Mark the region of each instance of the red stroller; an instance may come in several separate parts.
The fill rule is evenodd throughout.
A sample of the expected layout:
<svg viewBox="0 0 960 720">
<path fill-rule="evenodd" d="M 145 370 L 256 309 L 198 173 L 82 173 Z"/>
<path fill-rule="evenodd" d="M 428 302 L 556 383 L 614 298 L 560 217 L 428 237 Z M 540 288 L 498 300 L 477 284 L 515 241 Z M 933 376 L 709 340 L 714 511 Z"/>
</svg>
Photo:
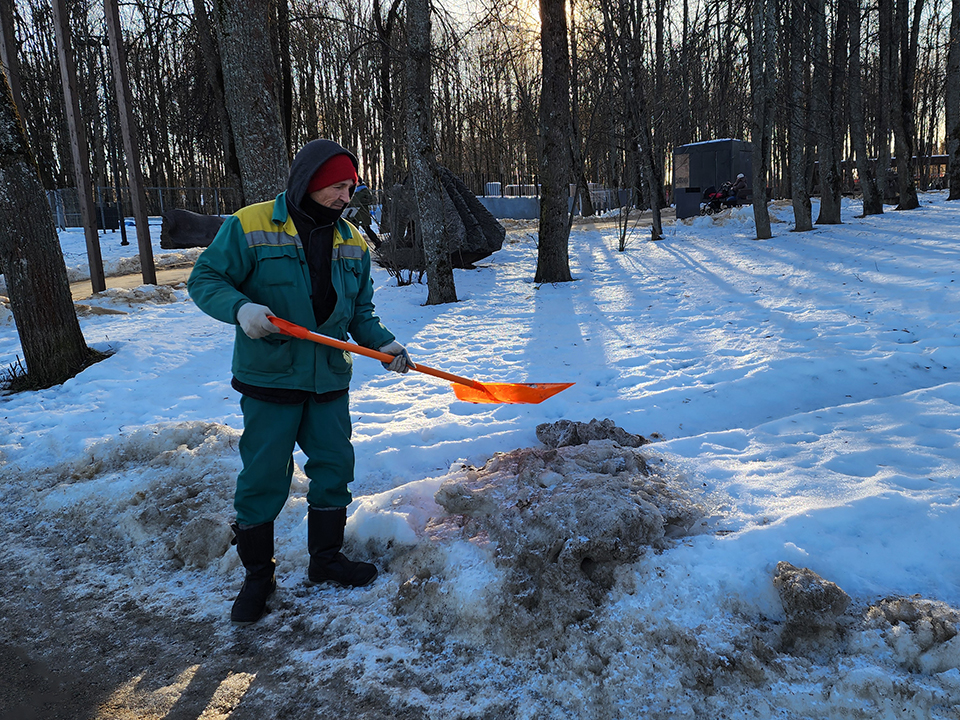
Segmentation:
<svg viewBox="0 0 960 720">
<path fill-rule="evenodd" d="M 729 207 L 733 207 L 735 203 L 730 203 L 729 199 L 731 196 L 732 183 L 728 181 L 722 184 L 718 190 L 713 186 L 709 186 L 704 190 L 701 202 L 700 215 L 711 215 L 721 210 L 724 206 Z"/>
</svg>

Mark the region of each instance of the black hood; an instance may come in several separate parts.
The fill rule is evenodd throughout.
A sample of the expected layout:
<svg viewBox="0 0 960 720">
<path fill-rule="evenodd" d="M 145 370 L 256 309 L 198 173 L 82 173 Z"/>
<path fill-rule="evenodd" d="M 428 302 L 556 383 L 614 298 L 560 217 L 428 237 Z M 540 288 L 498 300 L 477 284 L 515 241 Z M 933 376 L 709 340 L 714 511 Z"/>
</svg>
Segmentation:
<svg viewBox="0 0 960 720">
<path fill-rule="evenodd" d="M 311 179 L 314 174 L 324 162 L 339 154 L 344 154 L 348 155 L 356 169 L 358 169 L 358 161 L 355 155 L 334 141 L 325 139 L 317 139 L 306 144 L 296 155 L 291 165 L 287 185 L 287 203 L 300 208 Z"/>
</svg>

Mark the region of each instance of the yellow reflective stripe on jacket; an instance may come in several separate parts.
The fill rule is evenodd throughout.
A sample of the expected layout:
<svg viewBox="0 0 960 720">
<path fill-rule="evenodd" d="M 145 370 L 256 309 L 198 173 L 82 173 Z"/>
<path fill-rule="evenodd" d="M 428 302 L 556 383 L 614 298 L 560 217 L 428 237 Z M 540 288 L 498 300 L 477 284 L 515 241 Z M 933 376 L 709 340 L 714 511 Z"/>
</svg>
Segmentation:
<svg viewBox="0 0 960 720">
<path fill-rule="evenodd" d="M 333 246 L 333 259 L 335 260 L 343 258 L 361 259 L 367 251 L 367 243 L 357 228 L 352 224 L 347 221 L 341 219 L 336 223 L 335 228 Z M 349 237 L 344 237 L 342 230 L 349 230 Z"/>
<path fill-rule="evenodd" d="M 278 224 L 272 219 L 275 201 L 272 200 L 244 207 L 235 214 L 241 224 L 248 247 L 263 245 L 283 246 L 288 245 L 300 246 L 300 241 L 292 217 L 288 216 L 284 224 Z"/>
<path fill-rule="evenodd" d="M 248 247 L 265 246 L 281 246 L 292 245 L 302 247 L 293 219 L 288 215 L 284 224 L 278 224 L 273 218 L 274 200 L 245 207 L 236 213 L 241 225 Z M 368 249 L 367 243 L 357 228 L 347 221 L 340 220 L 335 224 L 334 231 L 332 259 L 337 260 L 342 258 L 361 259 Z M 346 238 L 343 231 L 348 231 Z"/>
</svg>

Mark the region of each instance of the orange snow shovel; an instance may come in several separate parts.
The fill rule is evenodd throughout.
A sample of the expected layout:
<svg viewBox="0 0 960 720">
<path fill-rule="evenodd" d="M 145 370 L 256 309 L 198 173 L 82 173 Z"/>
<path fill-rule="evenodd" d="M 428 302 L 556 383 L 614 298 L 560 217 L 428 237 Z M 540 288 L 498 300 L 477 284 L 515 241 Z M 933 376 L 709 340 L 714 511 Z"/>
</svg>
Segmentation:
<svg viewBox="0 0 960 720">
<path fill-rule="evenodd" d="M 413 369 L 419 372 L 452 382 L 454 391 L 458 399 L 474 403 L 518 404 L 537 404 L 575 384 L 573 383 L 483 383 L 439 370 L 417 363 Z M 284 333 L 293 337 L 304 339 L 362 355 L 388 363 L 393 360 L 394 356 L 312 332 L 303 327 L 276 317 L 268 316 L 270 321 Z"/>
</svg>

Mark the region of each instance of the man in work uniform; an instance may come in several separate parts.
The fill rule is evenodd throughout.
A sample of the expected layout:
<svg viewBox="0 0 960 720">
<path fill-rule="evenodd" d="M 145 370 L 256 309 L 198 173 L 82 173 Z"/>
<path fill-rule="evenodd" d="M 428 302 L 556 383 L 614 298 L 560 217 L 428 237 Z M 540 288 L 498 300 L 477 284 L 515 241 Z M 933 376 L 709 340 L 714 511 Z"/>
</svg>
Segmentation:
<svg viewBox="0 0 960 720">
<path fill-rule="evenodd" d="M 234 624 L 249 624 L 263 617 L 268 597 L 275 591 L 274 522 L 288 497 L 293 471 L 293 445 L 299 445 L 307 459 L 309 580 L 358 587 L 371 583 L 378 573 L 375 565 L 348 560 L 341 552 L 354 467 L 348 397 L 353 362 L 348 352 L 279 334 L 269 317 L 279 317 L 324 335 L 346 341 L 348 333 L 357 343 L 395 356 L 388 369 L 403 373 L 414 367 L 407 353 L 375 315 L 368 246 L 355 226 L 340 218 L 358 181 L 356 156 L 331 140 L 310 141 L 293 159 L 286 189 L 273 200 L 245 207 L 226 220 L 210 246 L 198 258 L 187 286 L 198 307 L 216 319 L 237 325 L 232 363 L 233 387 L 240 392 L 244 426 L 239 448 L 243 467 L 236 480 L 234 529 L 238 553 L 245 570 L 245 580 L 230 614 Z"/>
</svg>

